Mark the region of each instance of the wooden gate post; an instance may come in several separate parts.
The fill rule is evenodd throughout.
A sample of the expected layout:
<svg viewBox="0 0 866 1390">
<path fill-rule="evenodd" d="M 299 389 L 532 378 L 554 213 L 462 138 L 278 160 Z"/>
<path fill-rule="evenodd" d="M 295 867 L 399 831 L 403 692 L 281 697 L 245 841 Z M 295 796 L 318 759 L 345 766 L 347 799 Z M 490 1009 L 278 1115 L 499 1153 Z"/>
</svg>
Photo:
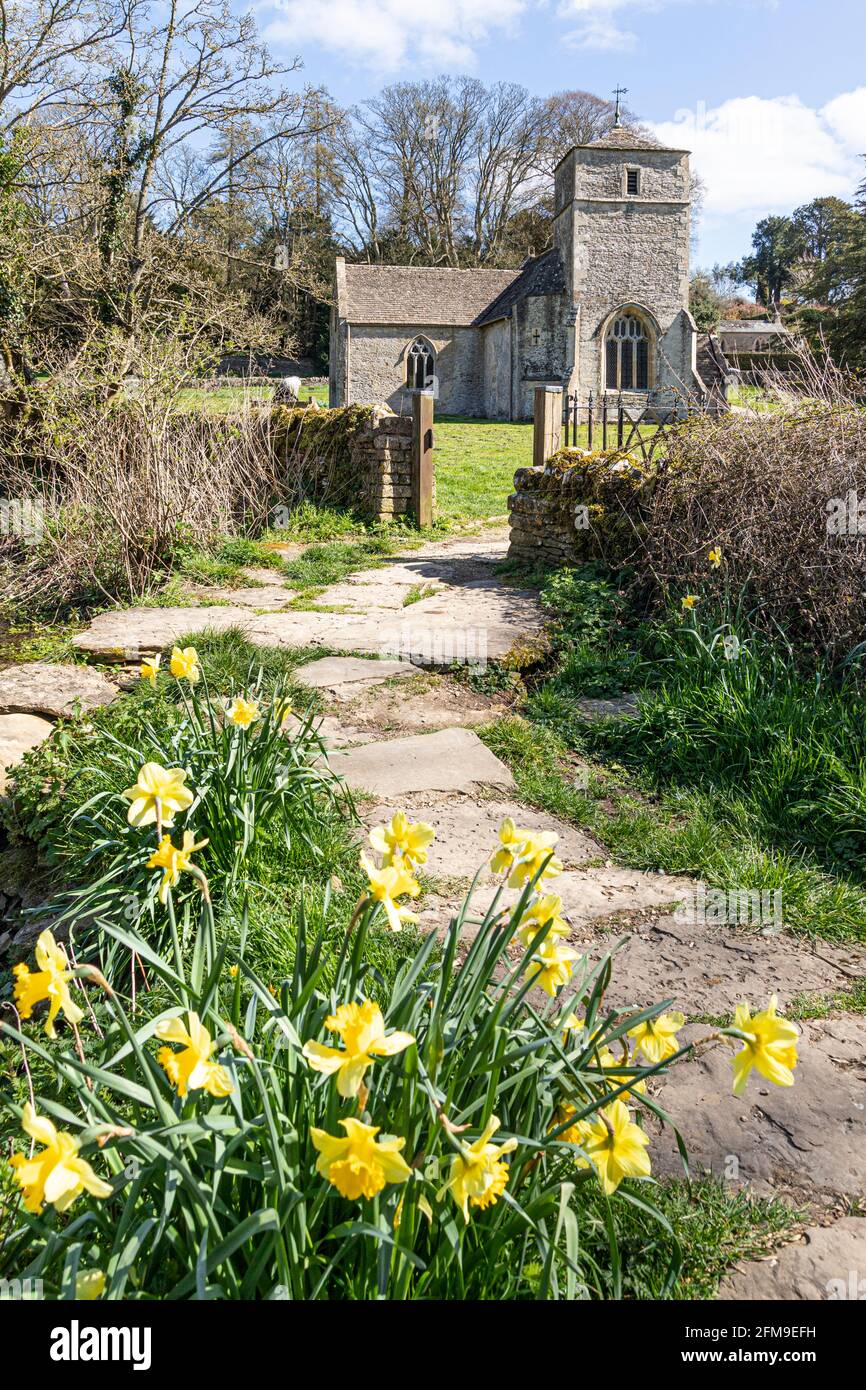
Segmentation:
<svg viewBox="0 0 866 1390">
<path fill-rule="evenodd" d="M 561 444 L 562 422 L 562 391 L 560 387 L 549 385 L 535 387 L 534 396 L 533 467 L 544 467 L 551 456 L 559 450 Z"/>
<path fill-rule="evenodd" d="M 430 527 L 433 522 L 433 439 L 434 399 L 432 390 L 423 389 L 413 393 L 412 485 L 412 510 L 418 527 Z"/>
</svg>

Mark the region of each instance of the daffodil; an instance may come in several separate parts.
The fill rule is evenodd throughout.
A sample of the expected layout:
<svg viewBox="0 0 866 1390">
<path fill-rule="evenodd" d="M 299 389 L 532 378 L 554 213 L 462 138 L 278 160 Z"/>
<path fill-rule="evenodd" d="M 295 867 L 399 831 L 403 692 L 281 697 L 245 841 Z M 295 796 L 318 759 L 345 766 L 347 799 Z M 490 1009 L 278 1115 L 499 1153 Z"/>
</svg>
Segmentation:
<svg viewBox="0 0 866 1390">
<path fill-rule="evenodd" d="M 83 1010 L 72 1000 L 68 982 L 73 976 L 63 947 L 55 942 L 52 932 L 46 928 L 40 935 L 35 946 L 35 958 L 39 969 L 32 973 L 26 964 L 20 963 L 13 967 L 14 984 L 14 1001 L 22 1019 L 29 1019 L 35 1004 L 48 999 L 49 1009 L 45 1027 L 46 1034 L 53 1039 L 56 1035 L 55 1020 L 61 1010 L 71 1025 L 77 1025 L 83 1018 Z"/>
<path fill-rule="evenodd" d="M 195 648 L 189 647 L 182 649 L 176 646 L 173 649 L 170 661 L 170 670 L 172 675 L 179 679 L 183 678 L 188 680 L 191 685 L 197 683 L 200 677 L 200 667 L 198 654 Z"/>
<path fill-rule="evenodd" d="M 400 1151 L 405 1145 L 405 1138 L 387 1137 L 377 1141 L 378 1127 L 368 1125 L 354 1118 L 339 1121 L 346 1132 L 345 1137 L 333 1136 L 320 1129 L 311 1128 L 310 1132 L 313 1144 L 319 1155 L 316 1164 L 317 1172 L 324 1177 L 346 1198 L 355 1200 L 361 1197 L 372 1198 L 388 1184 L 404 1183 L 412 1173 Z"/>
<path fill-rule="evenodd" d="M 140 673 L 141 679 L 150 681 L 153 686 L 155 686 L 161 660 L 158 654 L 154 656 L 143 660 L 140 667 Z"/>
<path fill-rule="evenodd" d="M 675 1054 L 679 1047 L 677 1031 L 684 1026 L 685 1017 L 678 1011 L 645 1020 L 634 1028 L 629 1030 L 628 1036 L 634 1039 L 636 1051 L 642 1052 L 647 1061 L 652 1064 L 656 1064 Z"/>
<path fill-rule="evenodd" d="M 649 1157 L 645 1151 L 650 1139 L 641 1128 L 633 1122 L 627 1107 L 620 1098 L 603 1108 L 589 1123 L 589 1132 L 581 1141 L 581 1145 L 597 1173 L 603 1190 L 608 1196 L 615 1192 L 623 1178 L 649 1176 L 651 1169 Z"/>
<path fill-rule="evenodd" d="M 175 814 L 188 809 L 194 799 L 194 792 L 185 785 L 186 772 L 179 768 L 166 769 L 156 762 L 147 762 L 139 771 L 137 783 L 123 792 L 123 797 L 131 802 L 127 817 L 128 823 L 139 828 L 157 822 L 166 827 L 173 825 Z"/>
<path fill-rule="evenodd" d="M 550 895 L 541 898 L 525 912 L 521 919 L 518 929 L 518 935 L 525 946 L 529 946 L 541 930 L 549 925 L 546 941 L 554 940 L 568 935 L 570 930 L 569 924 L 561 917 L 562 903 L 561 897 Z"/>
<path fill-rule="evenodd" d="M 183 871 L 193 871 L 191 855 L 208 844 L 207 838 L 197 843 L 192 832 L 184 830 L 182 847 L 175 847 L 170 835 L 164 835 L 161 839 L 157 850 L 153 852 L 147 862 L 147 868 L 163 868 L 163 877 L 159 892 L 159 902 L 166 903 L 169 892 L 178 882 Z"/>
<path fill-rule="evenodd" d="M 752 1017 L 748 1005 L 742 1002 L 736 1009 L 733 1027 L 747 1036 L 742 1049 L 732 1060 L 734 1075 L 734 1093 L 738 1095 L 744 1091 L 751 1070 L 755 1068 L 762 1077 L 779 1086 L 790 1086 L 794 1084 L 793 1070 L 797 1064 L 797 1041 L 800 1033 L 796 1025 L 777 1014 L 777 996 L 772 995 L 766 1009 Z"/>
<path fill-rule="evenodd" d="M 722 552 L 720 547 L 715 547 L 708 552 L 708 559 L 712 567 L 716 570 L 721 565 L 722 559 Z"/>
<path fill-rule="evenodd" d="M 404 866 L 396 864 L 377 869 L 363 852 L 360 857 L 360 862 L 368 877 L 368 892 L 370 897 L 384 907 L 391 931 L 400 932 L 404 922 L 418 922 L 418 916 L 397 903 L 396 899 L 404 894 L 416 898 L 420 893 L 420 886 Z"/>
<path fill-rule="evenodd" d="M 512 819 L 508 817 L 503 820 L 499 832 L 500 847 L 495 851 L 490 860 L 490 869 L 495 874 L 503 873 L 511 869 L 530 836 L 530 832 L 518 829 Z"/>
<path fill-rule="evenodd" d="M 472 1143 L 460 1143 L 460 1152 L 453 1157 L 450 1178 L 438 1194 L 440 1198 L 449 1191 L 468 1222 L 470 1205 L 482 1210 L 494 1204 L 507 1186 L 509 1169 L 501 1157 L 517 1148 L 517 1139 L 511 1138 L 499 1147 L 489 1142 L 500 1126 L 499 1118 L 492 1114 L 481 1135 Z"/>
<path fill-rule="evenodd" d="M 682 598 L 681 603 L 682 608 L 687 611 L 692 611 L 699 601 L 697 596 L 691 594 L 687 594 Z"/>
<path fill-rule="evenodd" d="M 15 1179 L 22 1189 L 25 1209 L 32 1214 L 38 1213 L 46 1201 L 61 1212 L 66 1211 L 84 1190 L 101 1200 L 113 1194 L 111 1185 L 99 1178 L 86 1160 L 79 1157 L 80 1141 L 74 1134 L 58 1130 L 49 1118 L 37 1115 L 29 1100 L 23 1109 L 22 1126 L 28 1136 L 43 1147 L 29 1158 L 22 1153 L 13 1154 L 10 1160 Z"/>
<path fill-rule="evenodd" d="M 396 812 L 389 823 L 371 830 L 369 840 L 374 850 L 381 854 L 383 867 L 402 862 L 409 870 L 428 861 L 427 849 L 435 836 L 434 827 L 424 822 L 411 823 L 403 812 Z"/>
<path fill-rule="evenodd" d="M 604 1069 L 605 1079 L 615 1088 L 627 1085 L 629 1093 L 642 1094 L 646 1091 L 646 1080 L 635 1078 L 628 1069 L 629 1061 L 628 1057 L 618 1059 L 608 1047 L 602 1047 L 597 1055 L 600 1066 Z"/>
<path fill-rule="evenodd" d="M 555 938 L 547 937 L 535 950 L 526 970 L 526 978 L 552 996 L 569 981 L 572 973 L 572 962 L 578 958 L 578 953 L 563 944 Z"/>
<path fill-rule="evenodd" d="M 98 1269 L 79 1272 L 76 1276 L 75 1293 L 76 1300 L 83 1301 L 94 1301 L 100 1298 L 104 1291 L 106 1280 L 104 1272 Z"/>
<path fill-rule="evenodd" d="M 574 1122 L 556 1136 L 558 1140 L 580 1146 L 591 1136 L 591 1125 L 587 1119 Z M 557 1110 L 550 1128 L 554 1130 L 577 1113 L 574 1106 L 564 1103 Z M 575 1154 L 574 1161 L 580 1167 L 588 1167 L 589 1160 L 580 1154 Z"/>
<path fill-rule="evenodd" d="M 183 1045 L 179 1053 L 167 1047 L 160 1049 L 158 1059 L 182 1099 L 192 1090 L 203 1089 L 218 1099 L 226 1096 L 234 1090 L 227 1068 L 210 1060 L 214 1047 L 210 1034 L 194 1011 L 188 1013 L 188 1030 L 178 1016 L 159 1020 L 154 1032 L 160 1040 Z"/>
<path fill-rule="evenodd" d="M 539 884 L 548 878 L 556 876 L 562 872 L 563 864 L 552 852 L 559 837 L 550 831 L 532 834 L 525 842 L 508 878 L 508 885 L 513 888 L 522 888 L 536 877 Z"/>
<path fill-rule="evenodd" d="M 259 706 L 253 701 L 248 701 L 237 695 L 232 701 L 226 712 L 226 719 L 235 726 L 246 729 L 260 717 Z"/>
<path fill-rule="evenodd" d="M 343 1043 L 343 1050 L 309 1040 L 303 1047 L 303 1054 L 313 1070 L 329 1075 L 336 1074 L 339 1094 L 345 1098 L 357 1095 L 367 1071 L 375 1058 L 397 1055 L 416 1041 L 410 1033 L 396 1031 L 386 1035 L 384 1021 L 380 1008 L 375 1002 L 366 999 L 360 1003 L 351 1003 L 339 1006 L 334 1014 L 325 1018 L 325 1026 L 332 1031 L 338 1033 Z"/>
<path fill-rule="evenodd" d="M 236 978 L 239 972 L 239 964 L 234 964 L 229 967 L 229 974 L 232 979 Z"/>
</svg>

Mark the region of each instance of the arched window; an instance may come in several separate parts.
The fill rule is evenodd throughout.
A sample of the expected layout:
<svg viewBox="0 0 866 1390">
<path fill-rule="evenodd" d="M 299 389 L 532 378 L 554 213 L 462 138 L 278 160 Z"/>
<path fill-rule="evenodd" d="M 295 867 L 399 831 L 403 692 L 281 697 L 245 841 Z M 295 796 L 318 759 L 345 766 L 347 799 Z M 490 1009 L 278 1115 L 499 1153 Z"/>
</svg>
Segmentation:
<svg viewBox="0 0 866 1390">
<path fill-rule="evenodd" d="M 605 384 L 607 390 L 649 390 L 649 339 L 644 325 L 639 317 L 632 313 L 623 313 L 615 318 L 607 331 L 605 349 Z"/>
<path fill-rule="evenodd" d="M 435 358 L 432 348 L 424 339 L 418 338 L 413 342 L 406 355 L 406 386 L 411 389 L 422 389 L 432 385 L 435 367 Z"/>
</svg>

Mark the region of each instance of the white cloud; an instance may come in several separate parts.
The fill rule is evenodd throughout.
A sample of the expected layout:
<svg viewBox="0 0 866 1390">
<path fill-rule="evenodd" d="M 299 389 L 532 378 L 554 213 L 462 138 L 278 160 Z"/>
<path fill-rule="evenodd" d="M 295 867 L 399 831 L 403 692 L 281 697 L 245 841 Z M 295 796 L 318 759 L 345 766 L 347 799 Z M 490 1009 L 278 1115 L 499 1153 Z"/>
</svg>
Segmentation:
<svg viewBox="0 0 866 1390">
<path fill-rule="evenodd" d="M 821 109 L 812 109 L 794 95 L 766 99 L 755 96 L 733 98 L 715 108 L 677 111 L 672 121 L 653 124 L 654 133 L 666 144 L 692 150 L 693 164 L 707 184 L 705 211 L 708 220 L 747 214 L 759 217 L 789 211 L 815 197 L 833 195 L 849 199 L 864 173 L 862 161 L 856 157 L 866 142 L 866 87 L 835 97 Z"/>
<path fill-rule="evenodd" d="M 494 35 L 513 35 L 517 21 L 532 0 L 427 0 L 420 6 L 408 0 L 332 0 L 318 4 L 303 0 L 275 0 L 275 17 L 265 28 L 266 40 L 299 50 L 313 42 L 381 75 L 411 75 L 420 69 L 439 72 L 472 70 L 476 65 L 475 52 L 477 45 Z"/>
<path fill-rule="evenodd" d="M 616 17 L 618 12 L 624 9 L 632 10 L 656 6 L 652 0 L 562 0 L 557 9 L 558 17 L 574 24 L 565 34 L 565 42 L 572 47 L 605 51 L 612 50 L 628 51 L 636 47 L 637 37 L 635 33 L 619 24 Z"/>
</svg>

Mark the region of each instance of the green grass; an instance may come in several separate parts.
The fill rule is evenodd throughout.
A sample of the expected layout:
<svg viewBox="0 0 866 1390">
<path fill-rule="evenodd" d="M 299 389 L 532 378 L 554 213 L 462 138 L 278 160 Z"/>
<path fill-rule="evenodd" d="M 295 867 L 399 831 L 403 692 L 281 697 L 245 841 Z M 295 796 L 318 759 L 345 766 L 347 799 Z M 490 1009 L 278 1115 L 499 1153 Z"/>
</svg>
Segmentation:
<svg viewBox="0 0 866 1390">
<path fill-rule="evenodd" d="M 236 411 L 253 402 L 267 402 L 273 397 L 274 383 L 251 382 L 247 385 L 233 385 L 211 389 L 197 388 L 183 388 L 175 395 L 175 408 L 181 411 L 194 411 L 209 414 L 227 414 Z M 299 398 L 301 402 L 315 398 L 323 407 L 328 405 L 328 383 L 318 383 L 311 386 L 302 383 Z"/>
<path fill-rule="evenodd" d="M 285 563 L 282 572 L 283 581 L 294 590 L 320 590 L 359 570 L 376 567 L 400 549 L 399 537 L 386 534 L 370 534 L 354 540 L 309 545 L 301 555 Z"/>
<path fill-rule="evenodd" d="M 507 499 L 513 488 L 513 474 L 518 467 L 532 466 L 532 422 L 509 423 L 443 416 L 434 422 L 434 456 L 437 516 L 446 523 L 463 523 L 506 515 Z"/>
</svg>

